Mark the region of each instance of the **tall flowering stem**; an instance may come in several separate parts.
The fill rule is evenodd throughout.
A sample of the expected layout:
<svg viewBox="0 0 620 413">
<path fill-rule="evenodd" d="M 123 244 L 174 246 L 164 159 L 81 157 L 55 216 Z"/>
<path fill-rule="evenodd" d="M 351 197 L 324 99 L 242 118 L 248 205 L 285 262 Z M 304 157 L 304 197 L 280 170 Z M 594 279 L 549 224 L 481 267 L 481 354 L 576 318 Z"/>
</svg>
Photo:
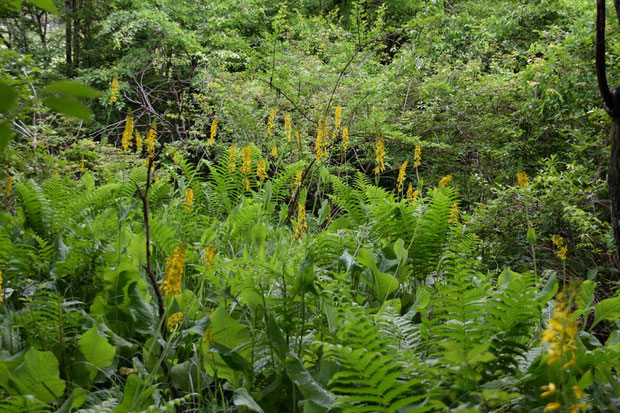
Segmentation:
<svg viewBox="0 0 620 413">
<path fill-rule="evenodd" d="M 146 262 L 144 267 L 146 271 L 149 280 L 157 298 L 158 308 L 158 313 L 160 320 L 160 329 L 162 337 L 165 341 L 166 334 L 165 311 L 163 299 L 162 295 L 156 280 L 152 271 L 151 262 L 151 253 L 150 244 L 151 244 L 150 233 L 148 195 L 152 181 L 152 173 L 154 165 L 154 147 L 153 150 L 153 156 L 149 156 L 147 160 L 147 178 L 144 192 L 136 182 L 135 184 L 136 188 L 142 202 L 146 240 L 145 244 L 146 250 Z M 163 346 L 159 350 L 159 355 L 161 359 L 161 368 L 166 378 L 171 392 L 174 398 L 179 398 L 180 394 L 178 389 L 172 378 L 167 364 L 163 356 Z M 179 406 L 177 406 L 175 411 L 180 412 Z"/>
</svg>

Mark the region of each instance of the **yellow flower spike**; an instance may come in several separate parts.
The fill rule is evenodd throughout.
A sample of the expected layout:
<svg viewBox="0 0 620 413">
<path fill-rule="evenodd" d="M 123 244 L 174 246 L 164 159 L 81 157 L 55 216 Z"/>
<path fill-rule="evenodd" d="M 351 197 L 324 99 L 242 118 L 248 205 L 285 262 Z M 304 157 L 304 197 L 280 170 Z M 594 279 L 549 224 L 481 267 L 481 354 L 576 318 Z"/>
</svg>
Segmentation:
<svg viewBox="0 0 620 413">
<path fill-rule="evenodd" d="M 216 251 L 215 245 L 212 243 L 205 247 L 204 254 L 204 260 L 205 268 L 209 270 L 212 269 L 212 266 L 214 259 Z"/>
<path fill-rule="evenodd" d="M 399 170 L 399 173 L 397 179 L 397 187 L 399 194 L 403 189 L 403 185 L 406 178 L 406 170 L 408 162 L 409 161 L 404 161 Z"/>
<path fill-rule="evenodd" d="M 347 151 L 350 143 L 350 139 L 348 127 L 344 127 L 342 133 L 342 151 L 345 152 Z"/>
<path fill-rule="evenodd" d="M 375 146 L 375 156 L 376 166 L 374 170 L 374 174 L 378 174 L 386 170 L 385 169 L 384 160 L 386 152 L 385 151 L 384 140 L 382 136 L 377 139 Z"/>
<path fill-rule="evenodd" d="M 518 183 L 521 189 L 527 189 L 529 184 L 529 182 L 528 177 L 526 173 L 522 171 L 518 172 L 517 173 L 517 177 Z"/>
<path fill-rule="evenodd" d="M 301 170 L 296 173 L 295 187 L 296 189 L 300 187 L 302 183 L 302 179 L 303 173 Z"/>
<path fill-rule="evenodd" d="M 7 179 L 6 183 L 5 190 L 7 197 L 11 193 L 13 185 L 13 177 L 9 176 Z"/>
<path fill-rule="evenodd" d="M 186 258 L 186 250 L 180 246 L 177 246 L 174 251 L 172 257 L 169 258 L 166 263 L 166 277 L 162 285 L 161 291 L 169 297 L 173 297 L 180 294 L 182 277 Z"/>
<path fill-rule="evenodd" d="M 578 399 L 583 399 L 584 395 L 584 393 L 580 387 L 579 385 L 574 385 L 572 389 L 573 389 L 575 396 Z"/>
<path fill-rule="evenodd" d="M 551 411 L 559 410 L 562 407 L 560 403 L 558 402 L 551 402 L 553 403 L 548 403 L 544 409 L 543 412 L 544 413 Z"/>
<path fill-rule="evenodd" d="M 555 255 L 562 260 L 566 260 L 566 256 L 567 254 L 568 248 L 565 242 L 565 239 L 561 236 L 556 234 L 552 236 L 552 242 L 556 248 Z"/>
<path fill-rule="evenodd" d="M 421 144 L 420 146 L 419 144 L 415 146 L 414 155 L 414 168 L 418 168 L 420 166 L 421 162 Z"/>
<path fill-rule="evenodd" d="M 448 223 L 458 223 L 459 217 L 459 211 L 458 206 L 456 202 L 455 201 L 452 205 L 449 215 L 449 219 Z"/>
<path fill-rule="evenodd" d="M 242 163 L 241 172 L 246 175 L 251 173 L 251 145 L 247 145 L 243 147 L 242 152 Z"/>
<path fill-rule="evenodd" d="M 452 182 L 453 181 L 453 177 L 450 173 L 449 175 L 447 175 L 440 180 L 438 185 L 441 186 L 446 186 Z"/>
<path fill-rule="evenodd" d="M 0 267 L 0 303 L 3 302 L 3 294 L 2 285 L 3 281 L 2 274 L 2 270 Z"/>
<path fill-rule="evenodd" d="M 212 146 L 215 142 L 215 138 L 217 134 L 218 117 L 217 116 L 213 118 L 210 130 L 210 136 L 208 140 L 207 141 L 207 146 Z"/>
<path fill-rule="evenodd" d="M 191 208 L 194 203 L 194 193 L 192 188 L 186 188 L 185 193 L 185 210 L 187 211 L 191 209 Z"/>
<path fill-rule="evenodd" d="M 278 154 L 278 150 L 277 145 L 274 144 L 271 149 L 271 155 L 273 158 L 277 158 Z"/>
<path fill-rule="evenodd" d="M 230 146 L 229 150 L 228 169 L 228 171 L 231 173 L 235 172 L 236 168 L 237 148 L 235 143 L 234 143 Z"/>
<path fill-rule="evenodd" d="M 319 119 L 318 126 L 317 137 L 315 143 L 315 159 L 317 162 L 327 155 L 326 144 L 325 138 L 326 134 L 325 123 L 323 119 Z"/>
<path fill-rule="evenodd" d="M 414 191 L 411 183 L 409 185 L 406 196 L 409 205 L 413 205 L 416 201 L 419 195 L 419 190 L 417 189 Z"/>
<path fill-rule="evenodd" d="M 114 103 L 118 101 L 117 97 L 119 90 L 119 82 L 117 77 L 114 77 L 111 84 L 111 90 L 110 88 L 111 95 L 109 99 L 109 103 Z"/>
<path fill-rule="evenodd" d="M 342 109 L 340 105 L 339 105 L 335 108 L 334 117 L 334 125 L 333 140 L 337 136 L 340 131 L 341 123 L 341 115 Z"/>
<path fill-rule="evenodd" d="M 300 131 L 296 131 L 296 137 L 297 149 L 300 150 L 301 150 L 302 146 L 301 132 Z"/>
<path fill-rule="evenodd" d="M 257 176 L 261 183 L 267 178 L 266 163 L 267 162 L 263 159 L 259 159 L 257 162 L 257 167 L 256 172 Z"/>
<path fill-rule="evenodd" d="M 585 403 L 576 403 L 570 406 L 570 413 L 577 413 L 581 411 L 587 407 L 587 404 Z"/>
<path fill-rule="evenodd" d="M 576 365 L 576 360 L 574 358 L 570 358 L 572 359 L 568 361 L 568 362 L 563 365 L 561 369 L 564 370 Z"/>
<path fill-rule="evenodd" d="M 179 324 L 183 322 L 185 318 L 185 314 L 181 312 L 176 312 L 169 317 L 167 321 L 167 327 L 168 329 L 171 333 L 175 331 L 175 329 Z"/>
<path fill-rule="evenodd" d="M 541 394 L 541 398 L 549 397 L 550 396 L 554 394 L 555 394 L 557 389 L 555 384 L 551 382 L 546 386 L 542 386 L 542 390 L 546 390 Z"/>
<path fill-rule="evenodd" d="M 145 140 L 147 154 L 149 159 L 154 159 L 155 155 L 155 145 L 157 138 L 157 126 L 156 122 L 153 122 L 150 127 L 146 135 Z"/>
<path fill-rule="evenodd" d="M 85 172 L 85 161 L 86 160 L 82 159 L 80 165 L 80 173 L 84 174 Z"/>
<path fill-rule="evenodd" d="M 277 109 L 273 108 L 270 113 L 268 118 L 267 129 L 267 133 L 269 137 L 273 137 L 273 129 L 275 124 L 275 120 L 277 113 Z"/>
<path fill-rule="evenodd" d="M 303 238 L 305 234 L 308 227 L 306 219 L 305 205 L 299 202 L 298 207 L 298 216 L 295 231 L 294 238 Z"/>
<path fill-rule="evenodd" d="M 142 137 L 138 131 L 135 131 L 135 137 L 136 147 L 136 151 L 139 153 L 141 153 L 143 148 Z"/>
<path fill-rule="evenodd" d="M 286 113 L 284 120 L 284 128 L 286 140 L 291 143 L 292 137 L 292 125 L 291 118 L 290 114 Z"/>
<path fill-rule="evenodd" d="M 132 115 L 128 115 L 126 118 L 125 126 L 122 137 L 122 142 L 121 140 L 123 150 L 125 151 L 129 150 L 132 146 L 132 140 L 134 128 L 134 118 Z"/>
</svg>

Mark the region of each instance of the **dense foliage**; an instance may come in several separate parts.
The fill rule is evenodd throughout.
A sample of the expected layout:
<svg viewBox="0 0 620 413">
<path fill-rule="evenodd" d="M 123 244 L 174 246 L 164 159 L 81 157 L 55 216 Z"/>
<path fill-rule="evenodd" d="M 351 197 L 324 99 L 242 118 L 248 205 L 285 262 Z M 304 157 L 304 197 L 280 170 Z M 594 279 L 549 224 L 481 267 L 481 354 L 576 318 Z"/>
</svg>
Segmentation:
<svg viewBox="0 0 620 413">
<path fill-rule="evenodd" d="M 0 0 L 0 315 L 0 412 L 115 412 L 168 411 L 337 412 L 620 411 L 620 307 L 605 179 L 610 124 L 597 91 L 594 67 L 594 6 L 589 0 L 422 1 L 326 0 L 270 1 Z M 617 74 L 619 25 L 608 27 L 610 78 Z"/>
</svg>

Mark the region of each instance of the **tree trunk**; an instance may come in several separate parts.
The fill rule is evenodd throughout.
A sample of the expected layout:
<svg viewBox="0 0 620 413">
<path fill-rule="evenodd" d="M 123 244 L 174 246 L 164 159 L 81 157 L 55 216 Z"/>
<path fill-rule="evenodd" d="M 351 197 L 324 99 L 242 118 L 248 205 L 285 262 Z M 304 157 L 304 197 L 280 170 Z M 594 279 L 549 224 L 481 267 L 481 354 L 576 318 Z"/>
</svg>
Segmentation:
<svg viewBox="0 0 620 413">
<path fill-rule="evenodd" d="M 613 232 L 615 244 L 614 266 L 616 271 L 620 272 L 620 121 L 614 121 L 611 143 L 611 155 L 607 178 L 608 182 L 610 198 L 610 202 L 611 224 Z"/>
<path fill-rule="evenodd" d="M 74 67 L 79 67 L 79 22 L 78 5 L 77 0 L 72 0 L 73 24 L 73 57 L 72 62 Z"/>
<path fill-rule="evenodd" d="M 65 0 L 65 23 L 66 27 L 65 34 L 65 47 L 66 63 L 67 71 L 71 73 L 72 67 L 72 30 L 72 0 Z"/>
</svg>

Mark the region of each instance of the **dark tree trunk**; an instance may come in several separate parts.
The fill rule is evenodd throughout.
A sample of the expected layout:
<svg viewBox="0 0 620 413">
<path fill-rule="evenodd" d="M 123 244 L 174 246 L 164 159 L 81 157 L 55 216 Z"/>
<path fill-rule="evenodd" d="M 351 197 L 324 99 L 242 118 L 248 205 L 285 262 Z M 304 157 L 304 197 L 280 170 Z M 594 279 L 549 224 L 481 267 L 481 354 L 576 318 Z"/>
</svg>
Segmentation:
<svg viewBox="0 0 620 413">
<path fill-rule="evenodd" d="M 613 130 L 611 140 L 611 155 L 607 178 L 608 182 L 610 198 L 610 204 L 611 222 L 615 243 L 615 248 L 614 265 L 616 269 L 620 269 L 620 122 L 614 121 Z"/>
<path fill-rule="evenodd" d="M 72 0 L 73 24 L 73 56 L 72 63 L 74 67 L 79 67 L 79 24 L 78 5 L 77 0 Z"/>
<path fill-rule="evenodd" d="M 65 0 L 65 23 L 66 27 L 65 34 L 65 47 L 66 63 L 67 71 L 71 73 L 72 67 L 72 43 L 73 39 L 72 32 L 72 0 Z"/>
</svg>

